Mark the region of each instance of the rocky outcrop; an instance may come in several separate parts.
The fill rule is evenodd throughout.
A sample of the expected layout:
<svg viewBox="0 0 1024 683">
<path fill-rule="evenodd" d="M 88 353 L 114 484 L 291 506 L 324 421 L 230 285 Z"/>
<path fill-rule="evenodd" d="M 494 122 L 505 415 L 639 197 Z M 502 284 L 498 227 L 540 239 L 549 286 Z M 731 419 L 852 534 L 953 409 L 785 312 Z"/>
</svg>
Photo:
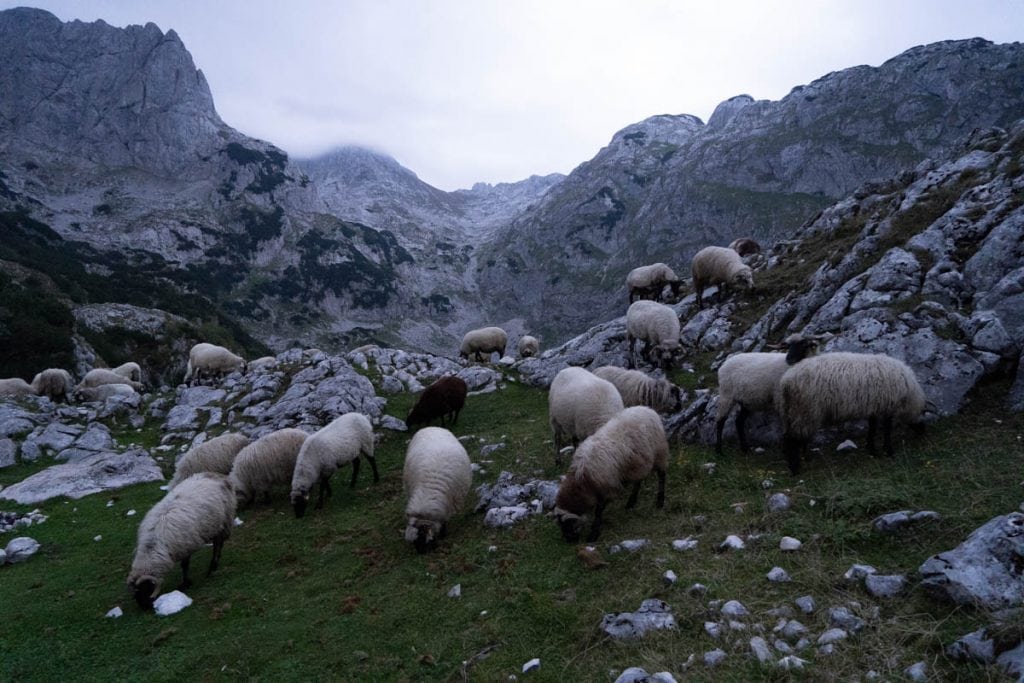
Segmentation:
<svg viewBox="0 0 1024 683">
<path fill-rule="evenodd" d="M 2 490 L 0 497 L 20 504 L 31 505 L 56 497 L 63 496 L 75 499 L 103 491 L 148 481 L 162 481 L 164 477 L 157 462 L 142 449 L 119 453 L 101 452 L 74 462 L 50 467 Z"/>
</svg>

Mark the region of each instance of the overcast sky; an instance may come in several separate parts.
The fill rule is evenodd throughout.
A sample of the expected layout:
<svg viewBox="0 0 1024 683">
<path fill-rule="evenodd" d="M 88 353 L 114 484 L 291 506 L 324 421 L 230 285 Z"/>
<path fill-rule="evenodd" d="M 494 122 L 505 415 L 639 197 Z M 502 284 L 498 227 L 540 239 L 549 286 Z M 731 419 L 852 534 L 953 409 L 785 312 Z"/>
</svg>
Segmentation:
<svg viewBox="0 0 1024 683">
<path fill-rule="evenodd" d="M 621 128 L 655 114 L 693 114 L 706 121 L 718 102 L 743 92 L 759 99 L 780 99 L 793 87 L 839 69 L 862 64 L 876 65 L 912 46 L 942 40 L 980 36 L 999 43 L 1024 40 L 1024 0 L 802 0 L 734 2 L 561 0 L 213 0 L 41 0 L 34 4 L 65 20 L 104 21 L 116 26 L 154 22 L 164 31 L 174 28 L 206 76 L 220 116 L 232 127 L 282 147 L 294 157 L 312 156 L 341 144 L 357 144 L 385 151 L 433 186 L 450 190 L 484 182 L 518 181 L 532 174 L 566 173 L 593 156 Z M 0 0 L 0 8 L 24 5 Z"/>
</svg>

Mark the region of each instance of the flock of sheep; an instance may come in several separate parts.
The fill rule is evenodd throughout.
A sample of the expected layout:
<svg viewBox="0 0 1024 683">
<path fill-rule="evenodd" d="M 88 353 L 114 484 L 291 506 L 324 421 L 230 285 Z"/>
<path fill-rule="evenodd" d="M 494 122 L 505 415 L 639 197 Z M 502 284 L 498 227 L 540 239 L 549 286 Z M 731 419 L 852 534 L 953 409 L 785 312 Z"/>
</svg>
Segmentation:
<svg viewBox="0 0 1024 683">
<path fill-rule="evenodd" d="M 351 486 L 355 486 L 361 457 L 368 461 L 378 482 L 372 426 L 366 416 L 349 412 L 312 434 L 288 427 L 254 440 L 228 432 L 198 445 L 179 459 L 167 494 L 141 521 L 128 584 L 141 608 L 151 609 L 167 573 L 180 562 L 185 586 L 189 586 L 189 557 L 202 546 L 212 542 L 214 550 L 207 574 L 216 568 L 239 507 L 290 484 L 290 501 L 297 517 L 303 517 L 315 487 L 317 510 L 331 494 L 330 479 L 339 467 L 352 464 Z M 549 419 L 558 467 L 568 442 L 574 447 L 572 458 L 559 486 L 553 516 L 566 540 L 576 541 L 589 520 L 589 542 L 599 538 L 606 505 L 632 483 L 627 509 L 636 504 L 641 482 L 653 472 L 658 478 L 656 505 L 663 508 L 669 448 L 660 413 L 675 413 L 682 409 L 682 391 L 668 381 L 635 369 L 606 366 L 592 370 L 569 366 L 555 376 L 549 388 Z M 792 473 L 797 473 L 808 442 L 823 425 L 864 418 L 869 420 L 868 446 L 873 454 L 878 421 L 883 425 L 885 452 L 892 455 L 891 430 L 894 419 L 919 424 L 927 402 L 913 372 L 902 362 L 884 355 L 844 353 L 814 354 L 823 337 L 792 335 L 782 344 L 783 351 L 732 354 L 720 367 L 715 449 L 720 453 L 724 422 L 737 405 L 736 429 L 741 448 L 747 449 L 744 423 L 749 411 L 776 410 L 784 427 L 783 450 Z M 467 398 L 467 384 L 456 376 L 443 377 L 424 389 L 405 421 L 416 432 L 408 445 L 403 468 L 407 524 L 404 537 L 420 553 L 429 551 L 446 535 L 448 522 L 461 508 L 471 486 L 471 463 L 464 447 L 445 425 L 453 426 Z M 658 302 L 667 287 L 677 297 L 681 281 L 665 263 L 635 268 L 627 278 L 630 300 L 626 321 L 631 364 L 637 340 L 645 344 L 641 354 L 652 364 L 668 369 L 679 346 L 680 322 L 672 308 Z M 0 395 L 44 394 L 56 400 L 73 396 L 93 401 L 113 393 L 141 390 L 141 371 L 135 362 L 110 370 L 92 369 L 76 388 L 65 370 L 45 370 L 29 384 L 20 379 L 0 380 Z M 705 247 L 693 258 L 692 273 L 699 306 L 703 287 L 731 285 L 748 289 L 753 285 L 752 271 L 739 254 L 757 248 L 747 237 L 726 248 Z M 274 362 L 269 356 L 249 363 L 223 347 L 202 342 L 190 350 L 185 381 L 200 381 Z M 479 361 L 505 352 L 509 336 L 499 327 L 487 327 L 467 332 L 459 356 Z M 523 335 L 517 344 L 520 357 L 535 356 L 540 349 L 536 338 Z M 439 419 L 442 427 L 422 426 Z"/>
</svg>

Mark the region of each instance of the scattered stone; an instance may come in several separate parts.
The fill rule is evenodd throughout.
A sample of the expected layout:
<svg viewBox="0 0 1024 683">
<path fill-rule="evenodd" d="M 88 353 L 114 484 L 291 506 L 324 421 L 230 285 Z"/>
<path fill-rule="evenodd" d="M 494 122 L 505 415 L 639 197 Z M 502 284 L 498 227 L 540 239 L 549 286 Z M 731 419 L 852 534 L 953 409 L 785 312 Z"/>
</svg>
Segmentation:
<svg viewBox="0 0 1024 683">
<path fill-rule="evenodd" d="M 160 595 L 154 602 L 154 609 L 157 615 L 162 616 L 168 616 L 179 612 L 192 604 L 193 600 L 181 591 L 176 590 L 171 592 Z"/>
<path fill-rule="evenodd" d="M 771 609 L 766 612 L 766 615 L 777 618 L 789 618 L 793 616 L 793 609 L 787 605 L 782 605 Z"/>
<path fill-rule="evenodd" d="M 803 669 L 804 665 L 808 663 L 808 661 L 794 655 L 788 655 L 778 660 L 778 666 L 784 670 L 788 670 Z"/>
<path fill-rule="evenodd" d="M 723 650 L 717 648 L 704 654 L 703 659 L 706 666 L 710 667 L 714 667 L 718 665 L 726 659 L 727 655 Z"/>
<path fill-rule="evenodd" d="M 708 589 L 706 585 L 699 583 L 695 583 L 687 588 L 687 593 L 692 596 L 696 597 L 705 595 L 707 593 Z"/>
<path fill-rule="evenodd" d="M 820 655 L 829 655 L 834 654 L 835 648 L 833 643 L 828 643 L 819 647 L 819 651 L 818 651 Z"/>
<path fill-rule="evenodd" d="M 691 522 L 694 526 L 695 529 L 699 531 L 707 522 L 707 515 L 695 515 L 691 517 Z"/>
<path fill-rule="evenodd" d="M 107 618 L 120 618 L 123 614 L 123 610 L 119 606 L 115 606 L 106 613 L 105 616 Z"/>
<path fill-rule="evenodd" d="M 506 443 L 495 443 L 497 444 L 492 444 L 481 447 L 480 452 L 480 456 L 484 457 L 498 450 L 506 448 Z"/>
<path fill-rule="evenodd" d="M 649 539 L 629 539 L 631 540 L 626 540 L 612 546 L 609 550 L 609 554 L 616 554 L 623 551 L 633 553 L 651 544 Z"/>
<path fill-rule="evenodd" d="M 103 536 L 101 535 L 97 535 L 92 539 L 96 542 L 98 542 L 102 540 Z"/>
<path fill-rule="evenodd" d="M 761 488 L 767 490 L 772 488 L 776 484 L 771 478 L 767 478 L 761 481 Z"/>
<path fill-rule="evenodd" d="M 702 464 L 701 468 L 705 473 L 709 475 L 714 475 L 717 465 L 715 462 L 708 462 L 703 464 Z"/>
<path fill-rule="evenodd" d="M 844 630 L 840 628 L 831 628 L 823 633 L 816 641 L 819 646 L 826 645 L 846 639 L 848 637 L 848 633 Z"/>
<path fill-rule="evenodd" d="M 743 631 L 747 630 L 747 626 L 743 623 L 735 620 L 729 620 L 728 624 L 730 631 Z"/>
<path fill-rule="evenodd" d="M 655 599 L 648 599 L 643 601 L 639 609 L 635 612 L 629 613 L 607 614 L 602 618 L 601 629 L 610 636 L 617 639 L 629 639 L 642 637 L 648 630 L 675 629 L 677 626 L 669 605 L 663 601 Z"/>
<path fill-rule="evenodd" d="M 637 667 L 630 667 L 624 671 L 615 679 L 615 683 L 676 683 L 676 679 L 668 672 L 663 671 L 653 674 L 648 674 L 644 669 Z"/>
<path fill-rule="evenodd" d="M 36 504 L 55 497 L 64 496 L 75 499 L 102 491 L 119 488 L 142 482 L 160 481 L 164 479 L 158 463 L 141 448 L 120 453 L 101 453 L 74 462 L 53 466 L 32 475 L 20 482 L 7 487 L 0 493 L 0 497 L 22 504 Z"/>
<path fill-rule="evenodd" d="M 493 528 L 501 528 L 510 527 L 531 514 L 531 510 L 523 505 L 517 505 L 515 506 L 507 506 L 497 507 L 489 509 L 485 515 L 484 522 L 485 526 Z"/>
<path fill-rule="evenodd" d="M 26 560 L 37 552 L 41 546 L 37 541 L 29 537 L 17 537 L 9 541 L 4 550 L 5 554 L 5 564 L 11 564 L 18 563 Z"/>
<path fill-rule="evenodd" d="M 706 633 L 713 639 L 718 639 L 722 634 L 722 625 L 717 622 L 705 621 L 703 627 Z"/>
<path fill-rule="evenodd" d="M 138 513 L 133 509 L 129 509 L 125 514 L 125 516 L 129 516 L 127 517 L 133 516 Z"/>
<path fill-rule="evenodd" d="M 829 608 L 829 623 L 831 627 L 840 628 L 853 633 L 859 633 L 865 626 L 864 620 L 854 614 L 846 607 Z"/>
<path fill-rule="evenodd" d="M 815 610 L 816 604 L 813 596 L 807 595 L 797 598 L 794 602 L 800 609 L 800 610 L 806 614 L 810 614 Z"/>
<path fill-rule="evenodd" d="M 698 540 L 688 536 L 687 538 L 674 540 L 671 545 L 673 550 L 680 552 L 695 549 L 698 544 Z"/>
<path fill-rule="evenodd" d="M 907 582 L 906 576 L 900 575 L 879 575 L 878 574 L 865 576 L 865 587 L 872 596 L 878 598 L 891 598 L 897 596 L 905 589 Z"/>
<path fill-rule="evenodd" d="M 777 492 L 768 497 L 766 504 L 766 508 L 768 512 L 773 513 L 783 512 L 789 510 L 792 506 L 792 499 L 786 494 L 781 492 Z"/>
<path fill-rule="evenodd" d="M 783 551 L 798 551 L 802 546 L 802 542 L 797 539 L 788 536 L 784 536 L 780 541 L 779 549 Z"/>
<path fill-rule="evenodd" d="M 989 638 L 985 627 L 976 631 L 967 634 L 956 640 L 946 648 L 946 654 L 956 661 L 974 661 L 989 665 L 996 660 L 994 640 Z"/>
<path fill-rule="evenodd" d="M 772 651 L 765 639 L 759 636 L 757 636 L 750 639 L 749 644 L 751 651 L 761 664 L 765 663 L 773 659 L 773 655 Z"/>
<path fill-rule="evenodd" d="M 402 419 L 389 415 L 383 415 L 380 419 L 380 427 L 392 431 L 404 432 L 409 430 L 406 424 Z"/>
<path fill-rule="evenodd" d="M 912 681 L 916 683 L 923 683 L 928 680 L 926 663 L 924 661 L 920 661 L 903 670 L 904 674 Z"/>
<path fill-rule="evenodd" d="M 732 509 L 735 514 L 742 514 L 745 512 L 745 508 L 747 504 L 746 502 L 738 502 L 730 505 Z"/>
<path fill-rule="evenodd" d="M 836 452 L 844 452 L 858 449 L 856 443 L 851 440 L 845 440 L 836 447 Z"/>
<path fill-rule="evenodd" d="M 885 514 L 875 518 L 872 522 L 872 526 L 875 531 L 881 533 L 892 533 L 907 526 L 910 522 L 912 512 L 905 510 Z"/>
<path fill-rule="evenodd" d="M 749 612 L 745 606 L 740 602 L 736 600 L 730 600 L 721 607 L 721 614 L 727 617 L 734 618 L 741 618 L 749 616 Z"/>
<path fill-rule="evenodd" d="M 937 521 L 941 520 L 941 516 L 938 512 L 932 511 L 918 511 L 911 515 L 911 521 L 915 523 L 930 521 Z"/>
<path fill-rule="evenodd" d="M 867 575 L 877 573 L 877 570 L 872 566 L 865 564 L 853 564 L 844 575 L 844 579 L 848 581 L 860 581 Z"/>
<path fill-rule="evenodd" d="M 805 635 L 809 630 L 800 622 L 794 619 L 795 620 L 789 620 L 781 630 L 781 635 L 788 640 L 798 639 Z"/>
<path fill-rule="evenodd" d="M 736 550 L 745 549 L 746 545 L 742 539 L 735 535 L 729 535 L 719 546 L 719 551 Z"/>
<path fill-rule="evenodd" d="M 235 517 L 233 521 L 233 526 L 240 526 L 245 523 L 239 517 Z"/>
<path fill-rule="evenodd" d="M 785 641 L 780 639 L 775 639 L 772 644 L 773 648 L 783 654 L 790 654 L 793 650 L 791 646 Z"/>
<path fill-rule="evenodd" d="M 541 662 L 539 658 L 533 658 L 524 664 L 522 668 L 522 673 L 528 673 L 537 669 L 539 669 Z"/>
<path fill-rule="evenodd" d="M 675 584 L 678 578 L 675 572 L 671 570 L 667 570 L 663 575 L 663 579 L 666 585 L 670 586 Z"/>
<path fill-rule="evenodd" d="M 449 589 L 448 593 L 447 591 L 447 596 L 451 598 L 457 598 L 461 597 L 461 584 L 456 584 Z"/>
<path fill-rule="evenodd" d="M 789 574 L 783 568 L 775 566 L 768 572 L 767 577 L 769 581 L 774 583 L 789 582 L 792 580 Z"/>
</svg>

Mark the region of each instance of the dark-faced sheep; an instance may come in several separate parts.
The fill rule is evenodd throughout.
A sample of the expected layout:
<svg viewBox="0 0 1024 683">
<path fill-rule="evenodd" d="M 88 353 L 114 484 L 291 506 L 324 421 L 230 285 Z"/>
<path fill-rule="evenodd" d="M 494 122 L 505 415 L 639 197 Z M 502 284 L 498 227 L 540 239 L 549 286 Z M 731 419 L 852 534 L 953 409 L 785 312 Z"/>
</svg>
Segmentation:
<svg viewBox="0 0 1024 683">
<path fill-rule="evenodd" d="M 622 491 L 626 484 L 633 483 L 633 488 L 625 508 L 632 508 L 637 502 L 641 481 L 654 471 L 658 478 L 658 490 L 655 507 L 663 508 L 665 498 L 665 481 L 669 449 L 661 418 L 650 408 L 638 406 L 622 410 L 582 443 L 574 455 L 571 465 L 558 490 L 554 515 L 565 539 L 573 543 L 578 539 L 587 514 L 593 509 L 594 515 L 587 541 L 596 541 L 600 535 L 605 505 Z"/>
<path fill-rule="evenodd" d="M 535 337 L 528 335 L 523 335 L 518 342 L 517 347 L 520 358 L 535 357 L 539 351 L 539 342 Z"/>
<path fill-rule="evenodd" d="M 403 482 L 408 501 L 406 507 L 407 526 L 404 534 L 405 540 L 413 544 L 418 553 L 425 553 L 435 548 L 437 541 L 447 535 L 447 523 L 461 508 L 470 488 L 472 479 L 471 464 L 464 447 L 448 430 L 436 427 L 426 427 L 417 432 L 408 446 L 403 468 Z"/>
<path fill-rule="evenodd" d="M 698 308 L 702 307 L 703 290 L 710 285 L 719 285 L 719 301 L 724 300 L 728 286 L 743 289 L 753 289 L 753 277 L 751 268 L 744 263 L 737 252 L 731 249 L 714 246 L 710 246 L 699 250 L 692 261 L 691 267 Z"/>
<path fill-rule="evenodd" d="M 762 249 L 761 245 L 751 237 L 742 237 L 734 240 L 730 243 L 729 248 L 737 252 L 741 258 L 751 255 L 760 253 Z"/>
<path fill-rule="evenodd" d="M 468 389 L 465 381 L 456 376 L 446 376 L 437 380 L 426 388 L 420 395 L 416 403 L 410 411 L 405 421 L 408 428 L 413 430 L 416 426 L 428 424 L 435 419 L 440 418 L 441 426 L 445 426 L 446 417 L 449 421 L 449 425 L 454 425 L 460 412 L 464 405 Z"/>
<path fill-rule="evenodd" d="M 629 303 L 633 303 L 636 298 L 644 299 L 648 298 L 660 301 L 664 287 L 669 286 L 673 295 L 677 297 L 682 283 L 680 279 L 669 266 L 663 263 L 656 263 L 650 265 L 642 266 L 635 268 L 627 275 L 626 284 L 629 294 Z"/>
<path fill-rule="evenodd" d="M 887 355 L 835 352 L 809 358 L 789 368 L 779 381 L 776 403 L 784 425 L 784 450 L 790 470 L 795 474 L 800 470 L 801 455 L 811 437 L 824 425 L 841 423 L 850 420 L 868 418 L 868 447 L 871 454 L 875 452 L 874 439 L 878 421 L 882 421 L 885 452 L 891 457 L 893 453 L 891 435 L 893 420 L 898 419 L 914 425 L 920 424 L 926 404 L 925 395 L 913 371 L 904 363 Z"/>
<path fill-rule="evenodd" d="M 33 390 L 37 395 L 46 396 L 54 401 L 66 401 L 70 399 L 74 390 L 74 382 L 69 372 L 63 369 L 49 368 L 35 375 L 31 384 Z"/>
<path fill-rule="evenodd" d="M 671 366 L 674 356 L 680 346 L 680 325 L 678 317 L 672 308 L 654 301 L 640 300 L 630 305 L 626 317 L 627 340 L 629 349 L 629 359 L 632 364 L 635 356 L 635 346 L 637 341 L 643 342 L 642 357 L 649 362 L 658 363 L 667 371 Z M 655 361 L 654 354 L 658 357 Z"/>
</svg>

